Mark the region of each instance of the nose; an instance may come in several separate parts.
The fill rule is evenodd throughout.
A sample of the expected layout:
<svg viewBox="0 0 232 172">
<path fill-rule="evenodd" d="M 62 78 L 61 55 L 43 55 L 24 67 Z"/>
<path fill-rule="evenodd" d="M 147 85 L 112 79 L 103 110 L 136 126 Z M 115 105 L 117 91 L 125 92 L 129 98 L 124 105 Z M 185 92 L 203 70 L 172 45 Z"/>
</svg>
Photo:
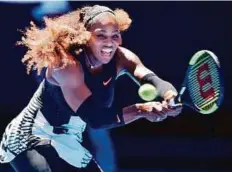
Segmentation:
<svg viewBox="0 0 232 172">
<path fill-rule="evenodd" d="M 113 46 L 113 41 L 110 37 L 106 39 L 105 44 L 106 46 L 111 47 Z"/>
</svg>

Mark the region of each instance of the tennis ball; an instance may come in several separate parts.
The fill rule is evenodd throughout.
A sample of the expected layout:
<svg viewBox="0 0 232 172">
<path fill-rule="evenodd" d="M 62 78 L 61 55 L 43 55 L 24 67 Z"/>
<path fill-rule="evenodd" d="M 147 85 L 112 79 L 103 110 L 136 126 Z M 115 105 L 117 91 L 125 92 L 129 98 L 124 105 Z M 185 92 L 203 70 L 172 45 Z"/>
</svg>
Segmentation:
<svg viewBox="0 0 232 172">
<path fill-rule="evenodd" d="M 155 99 L 158 95 L 158 93 L 156 87 L 152 86 L 154 85 L 148 84 L 144 84 L 141 86 L 140 87 L 138 91 L 138 95 L 139 93 L 140 98 L 146 101 L 151 101 Z"/>
</svg>

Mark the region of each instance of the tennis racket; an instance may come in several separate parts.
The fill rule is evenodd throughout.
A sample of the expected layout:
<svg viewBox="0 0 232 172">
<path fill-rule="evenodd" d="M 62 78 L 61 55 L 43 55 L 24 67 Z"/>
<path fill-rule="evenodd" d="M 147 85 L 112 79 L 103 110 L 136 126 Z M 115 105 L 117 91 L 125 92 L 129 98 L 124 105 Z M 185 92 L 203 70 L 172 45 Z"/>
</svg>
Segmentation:
<svg viewBox="0 0 232 172">
<path fill-rule="evenodd" d="M 217 56 L 212 52 L 208 50 L 200 50 L 194 54 L 190 60 L 188 68 L 181 88 L 177 97 L 169 102 L 170 107 L 176 108 L 176 106 L 185 105 L 202 114 L 210 114 L 216 111 L 220 106 L 223 100 L 224 88 L 220 64 Z M 126 69 L 120 72 L 117 78 L 123 75 L 127 75 L 140 87 L 141 85 Z"/>
<path fill-rule="evenodd" d="M 174 102 L 180 103 L 189 107 L 202 114 L 210 114 L 216 111 L 220 106 L 223 100 L 224 88 L 222 76 L 220 63 L 217 56 L 212 52 L 208 50 L 202 50 L 195 53 L 190 60 L 188 68 L 181 88 L 177 97 Z M 173 101 L 170 105 L 172 106 Z"/>
</svg>

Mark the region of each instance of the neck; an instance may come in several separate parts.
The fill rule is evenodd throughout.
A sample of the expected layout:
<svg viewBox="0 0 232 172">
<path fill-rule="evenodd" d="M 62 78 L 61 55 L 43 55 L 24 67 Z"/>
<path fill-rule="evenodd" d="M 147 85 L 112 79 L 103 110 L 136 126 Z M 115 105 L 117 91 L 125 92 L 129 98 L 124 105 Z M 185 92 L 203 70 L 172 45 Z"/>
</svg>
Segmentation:
<svg viewBox="0 0 232 172">
<path fill-rule="evenodd" d="M 91 72 L 99 71 L 102 67 L 102 64 L 99 62 L 97 60 L 90 52 L 86 51 L 85 52 L 85 58 L 86 56 L 85 61 L 88 68 Z"/>
</svg>

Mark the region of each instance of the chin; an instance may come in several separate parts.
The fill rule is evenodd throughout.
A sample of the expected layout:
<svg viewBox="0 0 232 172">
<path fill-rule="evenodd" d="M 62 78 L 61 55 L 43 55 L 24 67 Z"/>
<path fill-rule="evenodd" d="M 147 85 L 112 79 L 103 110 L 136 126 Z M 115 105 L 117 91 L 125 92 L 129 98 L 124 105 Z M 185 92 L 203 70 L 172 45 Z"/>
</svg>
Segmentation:
<svg viewBox="0 0 232 172">
<path fill-rule="evenodd" d="M 107 60 L 105 60 L 100 62 L 103 64 L 107 64 L 111 61 L 109 60 L 105 61 Z"/>
<path fill-rule="evenodd" d="M 112 59 L 112 57 L 108 57 L 110 58 L 102 58 L 101 62 L 102 64 L 106 64 L 110 62 Z"/>
</svg>

